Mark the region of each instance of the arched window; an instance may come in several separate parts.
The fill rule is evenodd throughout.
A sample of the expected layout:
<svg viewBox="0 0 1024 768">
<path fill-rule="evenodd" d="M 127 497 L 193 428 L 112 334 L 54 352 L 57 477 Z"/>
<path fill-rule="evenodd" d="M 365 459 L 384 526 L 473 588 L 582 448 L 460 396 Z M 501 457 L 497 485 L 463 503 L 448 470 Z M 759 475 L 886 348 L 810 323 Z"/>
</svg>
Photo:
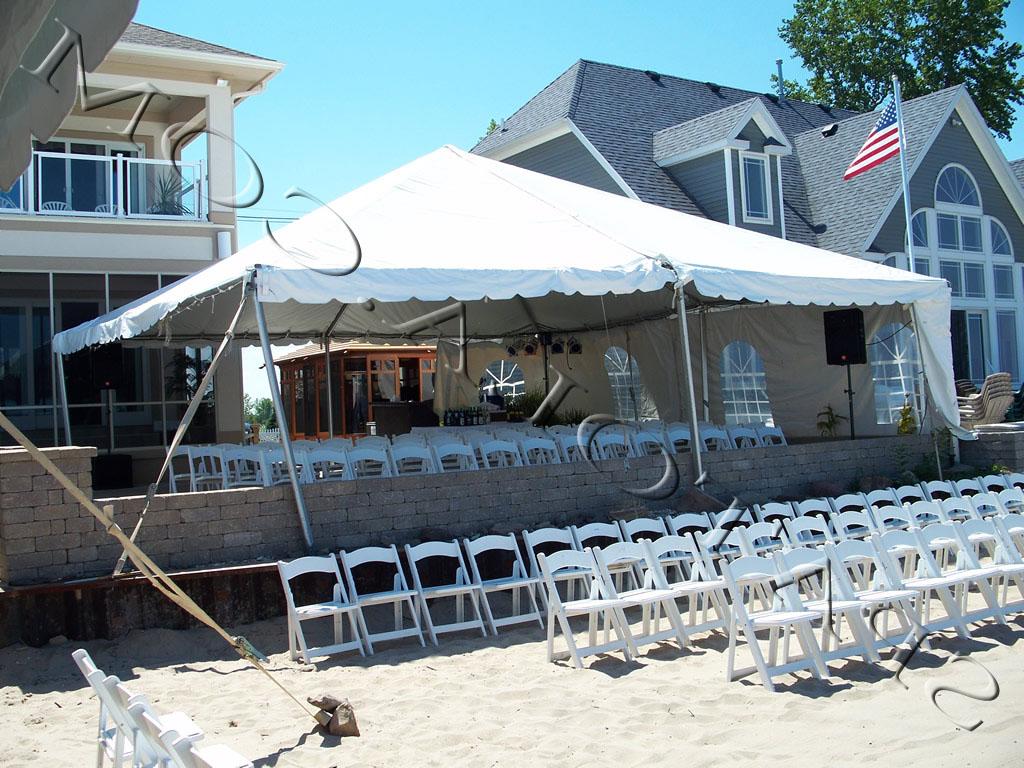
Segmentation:
<svg viewBox="0 0 1024 768">
<path fill-rule="evenodd" d="M 994 219 L 990 219 L 990 230 L 992 253 L 996 255 L 1001 255 L 1012 256 L 1012 250 L 1010 241 L 1007 232 L 1001 223 Z"/>
<path fill-rule="evenodd" d="M 949 165 L 941 171 L 936 182 L 935 195 L 936 202 L 977 208 L 981 206 L 980 196 L 976 185 L 967 171 L 958 165 Z"/>
<path fill-rule="evenodd" d="M 869 344 L 869 355 L 874 386 L 874 398 L 877 424 L 893 424 L 899 421 L 901 410 L 908 401 L 908 397 L 916 400 L 916 405 L 920 413 L 920 369 L 914 333 L 903 324 L 893 323 L 882 327 Z"/>
<path fill-rule="evenodd" d="M 913 243 L 914 247 L 929 248 L 927 221 L 927 215 L 925 211 L 920 211 L 912 217 L 912 221 Z"/>
<path fill-rule="evenodd" d="M 479 382 L 480 393 L 485 397 L 490 396 L 501 395 L 506 397 L 523 394 L 525 390 L 525 378 L 517 363 L 511 360 L 496 360 L 488 365 Z"/>
<path fill-rule="evenodd" d="M 621 347 L 613 346 L 608 348 L 605 354 L 604 363 L 612 391 L 614 414 L 616 418 L 628 421 L 658 417 L 657 409 L 653 399 L 642 382 L 639 368 L 635 360 Z"/>
<path fill-rule="evenodd" d="M 766 377 L 763 362 L 753 346 L 744 341 L 733 341 L 724 347 L 721 360 L 721 385 L 726 424 L 742 424 L 755 422 L 766 423 L 773 419 L 766 387 Z"/>
</svg>

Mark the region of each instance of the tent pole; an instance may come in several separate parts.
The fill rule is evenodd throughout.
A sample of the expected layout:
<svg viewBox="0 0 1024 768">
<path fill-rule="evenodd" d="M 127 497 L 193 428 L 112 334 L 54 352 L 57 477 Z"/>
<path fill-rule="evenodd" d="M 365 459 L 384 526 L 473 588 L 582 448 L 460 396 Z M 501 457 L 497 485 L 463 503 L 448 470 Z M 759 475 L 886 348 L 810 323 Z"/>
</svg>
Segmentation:
<svg viewBox="0 0 1024 768">
<path fill-rule="evenodd" d="M 254 305 L 261 345 L 263 352 L 271 397 L 279 426 L 281 443 L 290 481 L 294 494 L 303 534 L 307 547 L 311 552 L 313 548 L 312 532 L 296 468 L 289 431 L 289 426 L 286 420 L 278 382 L 274 366 L 264 309 L 259 297 L 255 297 Z"/>
<path fill-rule="evenodd" d="M 334 435 L 333 424 L 333 399 L 331 373 L 330 344 L 331 340 L 329 334 L 324 334 L 324 353 L 327 402 L 327 413 L 328 439 L 332 439 Z"/>
<path fill-rule="evenodd" d="M 688 329 L 686 315 L 686 306 L 684 290 L 682 284 L 677 284 L 676 290 L 677 294 L 678 319 L 684 354 L 684 374 L 689 400 L 689 418 L 691 434 L 691 448 L 690 452 L 692 467 L 694 473 L 693 482 L 698 483 L 703 476 L 703 467 L 701 454 L 703 449 L 703 444 L 700 438 L 699 423 L 696 404 Z"/>
<path fill-rule="evenodd" d="M 70 424 L 68 400 L 66 388 L 66 383 L 64 371 L 63 353 L 57 352 L 57 364 L 58 388 L 60 399 L 60 404 L 64 429 L 65 441 L 65 446 L 73 446 L 72 440 Z"/>
<path fill-rule="evenodd" d="M 702 381 L 702 396 L 703 416 L 706 421 L 710 420 L 708 385 L 709 385 L 708 378 L 707 341 L 707 309 L 702 307 L 700 313 L 700 333 L 701 355 Z"/>
</svg>

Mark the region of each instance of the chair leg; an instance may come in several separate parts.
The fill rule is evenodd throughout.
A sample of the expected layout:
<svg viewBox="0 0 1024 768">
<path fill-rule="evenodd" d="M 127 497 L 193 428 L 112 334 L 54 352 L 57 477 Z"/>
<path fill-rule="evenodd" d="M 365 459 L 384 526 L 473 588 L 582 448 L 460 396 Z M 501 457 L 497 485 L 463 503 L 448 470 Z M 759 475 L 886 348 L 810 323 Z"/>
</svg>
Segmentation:
<svg viewBox="0 0 1024 768">
<path fill-rule="evenodd" d="M 559 612 L 558 619 L 562 629 L 564 638 L 566 642 L 568 653 L 574 665 L 578 669 L 583 669 L 583 664 L 574 639 L 571 625 L 567 617 L 563 614 Z"/>
<path fill-rule="evenodd" d="M 366 624 L 364 615 L 361 609 L 356 611 L 356 615 L 364 644 L 369 655 L 373 655 L 374 651 L 371 638 L 370 633 Z"/>
<path fill-rule="evenodd" d="M 806 656 L 811 658 L 813 665 L 812 672 L 814 676 L 820 679 L 829 677 L 830 675 L 822 655 L 821 649 L 815 640 L 809 624 L 801 623 L 796 626 L 798 638 Z"/>
<path fill-rule="evenodd" d="M 426 628 L 431 641 L 434 646 L 438 646 L 438 642 L 426 598 L 421 595 L 418 598 L 423 623 Z"/>
<path fill-rule="evenodd" d="M 485 616 L 486 622 L 490 627 L 495 636 L 498 634 L 498 629 L 493 616 L 487 592 L 483 590 L 481 598 L 482 605 Z M 518 613 L 518 611 L 514 607 L 514 613 Z"/>
<path fill-rule="evenodd" d="M 366 654 L 364 644 L 364 639 L 361 635 L 358 623 L 357 614 L 361 615 L 361 611 L 357 610 L 347 612 L 353 638 L 358 644 L 358 649 L 361 656 L 365 658 Z"/>
<path fill-rule="evenodd" d="M 548 662 L 554 662 L 554 639 L 555 621 L 550 610 L 548 614 L 547 639 L 547 650 Z"/>
</svg>

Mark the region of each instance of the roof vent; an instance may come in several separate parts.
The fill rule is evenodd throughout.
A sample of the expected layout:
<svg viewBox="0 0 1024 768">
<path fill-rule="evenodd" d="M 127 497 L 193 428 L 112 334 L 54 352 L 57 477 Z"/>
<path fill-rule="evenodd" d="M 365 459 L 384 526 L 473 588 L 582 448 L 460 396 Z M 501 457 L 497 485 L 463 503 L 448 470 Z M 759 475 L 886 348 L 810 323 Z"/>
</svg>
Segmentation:
<svg viewBox="0 0 1024 768">
<path fill-rule="evenodd" d="M 658 72 L 650 70 L 645 70 L 644 72 L 654 83 L 659 83 L 661 79 L 661 75 Z"/>
<path fill-rule="evenodd" d="M 720 94 L 721 90 L 721 86 L 713 82 L 708 81 L 704 84 L 715 94 Z"/>
<path fill-rule="evenodd" d="M 775 104 L 778 104 L 780 100 L 778 95 L 770 93 L 764 93 L 765 97 Z"/>
<path fill-rule="evenodd" d="M 838 132 L 839 128 L 839 123 L 832 123 L 827 125 L 821 129 L 821 135 L 826 138 L 833 136 Z"/>
</svg>

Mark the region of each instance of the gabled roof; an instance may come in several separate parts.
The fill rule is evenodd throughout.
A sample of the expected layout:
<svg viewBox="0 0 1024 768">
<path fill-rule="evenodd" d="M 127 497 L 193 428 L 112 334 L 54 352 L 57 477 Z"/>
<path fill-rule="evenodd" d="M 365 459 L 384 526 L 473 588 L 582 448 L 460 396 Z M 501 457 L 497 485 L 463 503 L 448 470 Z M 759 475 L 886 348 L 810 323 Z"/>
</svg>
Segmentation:
<svg viewBox="0 0 1024 768">
<path fill-rule="evenodd" d="M 816 227 L 817 245 L 845 254 L 858 254 L 867 246 L 865 242 L 901 186 L 899 161 L 884 163 L 848 181 L 843 181 L 843 173 L 866 139 L 877 118 L 873 111 L 838 121 L 838 132 L 826 138 L 818 129 L 805 131 L 793 137 L 793 144 L 800 161 L 806 193 L 807 206 L 805 213 Z M 907 165 L 911 173 L 918 158 L 931 141 L 963 92 L 963 86 L 956 86 L 903 102 L 902 106 L 907 146 Z"/>
<path fill-rule="evenodd" d="M 735 138 L 737 131 L 737 123 L 752 106 L 760 103 L 760 99 L 752 98 L 656 132 L 653 137 L 654 159 L 661 165 L 666 165 L 662 160 L 694 152 L 701 148 Z"/>
<path fill-rule="evenodd" d="M 781 102 L 764 94 L 665 75 L 581 59 L 504 122 L 503 129 L 492 132 L 475 146 L 472 151 L 484 155 L 559 119 L 570 119 L 640 198 L 639 199 L 697 215 L 703 215 L 686 191 L 653 159 L 652 138 L 654 133 L 757 98 L 787 136 L 844 119 L 857 113 L 788 99 Z M 814 244 L 814 234 L 797 217 L 791 228 L 787 210 L 787 233 L 791 240 Z M 783 168 L 795 166 L 799 161 L 794 157 L 783 159 Z M 802 195 L 797 189 L 792 191 L 798 204 Z M 798 168 L 786 175 L 799 178 Z M 787 193 L 787 209 L 791 203 Z"/>
<path fill-rule="evenodd" d="M 1024 187 L 1024 157 L 1009 163 L 1012 170 L 1018 181 Z"/>
<path fill-rule="evenodd" d="M 271 59 L 174 33 L 139 23 L 131 22 L 121 37 L 119 42 L 179 50 L 235 56 L 266 61 L 271 61 Z"/>
</svg>

